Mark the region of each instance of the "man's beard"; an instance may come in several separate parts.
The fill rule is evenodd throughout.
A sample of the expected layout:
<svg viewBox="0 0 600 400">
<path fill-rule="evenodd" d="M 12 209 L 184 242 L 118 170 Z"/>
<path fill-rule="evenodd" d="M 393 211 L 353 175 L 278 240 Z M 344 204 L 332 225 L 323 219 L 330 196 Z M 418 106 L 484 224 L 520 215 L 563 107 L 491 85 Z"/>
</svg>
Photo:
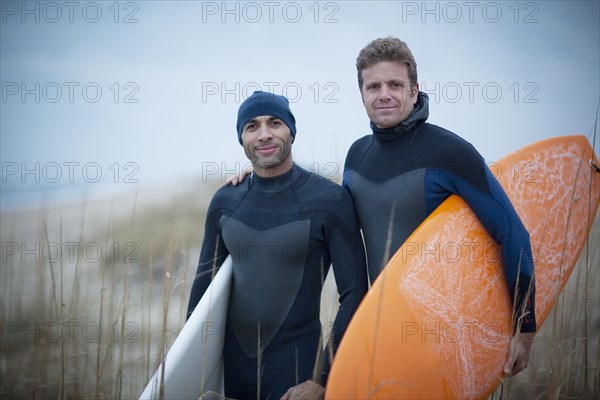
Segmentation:
<svg viewBox="0 0 600 400">
<path fill-rule="evenodd" d="M 267 158 L 260 157 L 254 149 L 251 153 L 246 148 L 245 151 L 246 155 L 254 166 L 265 169 L 273 168 L 279 166 L 289 155 L 291 151 L 291 139 L 290 141 L 282 143 L 282 147 L 279 147 L 277 153 Z"/>
</svg>

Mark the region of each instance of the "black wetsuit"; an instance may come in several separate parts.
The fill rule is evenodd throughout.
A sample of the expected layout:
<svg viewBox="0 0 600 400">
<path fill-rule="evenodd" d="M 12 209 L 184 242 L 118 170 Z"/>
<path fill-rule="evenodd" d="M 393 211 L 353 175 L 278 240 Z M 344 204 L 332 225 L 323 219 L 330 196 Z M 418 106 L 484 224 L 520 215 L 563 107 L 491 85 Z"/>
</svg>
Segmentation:
<svg viewBox="0 0 600 400">
<path fill-rule="evenodd" d="M 533 279 L 533 263 L 529 235 L 503 189 L 492 174 L 481 156 L 471 144 L 449 131 L 426 122 L 428 115 L 428 96 L 420 91 L 417 103 L 407 119 L 394 128 L 380 129 L 371 123 L 373 134 L 358 139 L 351 147 L 347 156 L 344 174 L 344 185 L 351 192 L 365 240 L 368 263 L 369 277 L 372 283 L 388 260 L 427 216 L 451 194 L 458 194 L 468 203 L 491 236 L 501 245 L 505 274 L 511 297 L 513 299 L 517 280 L 519 285 L 517 306 L 522 305 L 524 295 Z M 535 289 L 527 300 L 529 313 L 523 321 L 522 332 L 535 332 L 534 298 Z M 392 234 L 389 255 L 385 257 L 390 225 Z"/>
<path fill-rule="evenodd" d="M 290 171 L 278 177 L 264 178 L 254 175 L 237 186 L 224 186 L 217 191 L 208 210 L 203 244 L 197 273 L 193 286 L 188 308 L 188 318 L 210 283 L 213 265 L 220 266 L 229 253 L 233 258 L 233 285 L 227 322 L 224 351 L 225 373 L 225 396 L 235 398 L 257 398 L 257 375 L 260 375 L 261 398 L 279 399 L 289 388 L 310 379 L 316 370 L 318 383 L 324 384 L 329 368 L 329 359 L 316 367 L 316 363 L 324 360 L 331 349 L 320 351 L 322 329 L 319 318 L 321 289 L 331 263 L 340 295 L 340 307 L 333 326 L 333 352 L 337 347 L 342 335 L 367 289 L 366 264 L 363 245 L 350 195 L 339 185 L 294 165 Z"/>
</svg>

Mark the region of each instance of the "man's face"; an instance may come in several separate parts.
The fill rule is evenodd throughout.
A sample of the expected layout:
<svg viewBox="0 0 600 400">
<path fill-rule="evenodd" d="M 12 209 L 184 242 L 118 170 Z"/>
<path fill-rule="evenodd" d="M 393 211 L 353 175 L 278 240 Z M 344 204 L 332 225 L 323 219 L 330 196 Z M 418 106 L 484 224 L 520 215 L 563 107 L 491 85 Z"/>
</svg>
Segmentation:
<svg viewBox="0 0 600 400">
<path fill-rule="evenodd" d="M 363 83 L 361 89 L 361 94 L 366 111 L 369 117 L 375 124 L 378 128 L 387 128 L 394 127 L 407 118 L 417 100 L 418 88 L 418 84 L 412 86 L 408 77 L 408 68 L 404 63 L 389 61 L 382 61 L 362 71 Z"/>
<path fill-rule="evenodd" d="M 291 151 L 292 139 L 291 132 L 287 125 L 281 119 L 271 116 L 259 116 L 250 120 L 243 126 L 242 135 L 242 141 L 245 153 L 248 158 L 252 163 L 257 173 L 262 176 L 269 175 L 274 176 L 285 170 L 291 166 Z M 271 173 L 268 173 L 269 168 Z"/>
</svg>

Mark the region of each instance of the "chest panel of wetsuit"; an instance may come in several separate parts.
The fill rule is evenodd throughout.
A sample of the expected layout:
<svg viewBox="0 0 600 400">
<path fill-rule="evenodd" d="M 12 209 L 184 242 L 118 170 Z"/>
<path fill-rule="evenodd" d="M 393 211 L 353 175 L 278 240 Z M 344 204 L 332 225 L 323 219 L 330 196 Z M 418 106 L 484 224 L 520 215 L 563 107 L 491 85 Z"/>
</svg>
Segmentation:
<svg viewBox="0 0 600 400">
<path fill-rule="evenodd" d="M 376 183 L 364 178 L 356 172 L 352 172 L 349 187 L 353 197 L 358 215 L 362 225 L 366 243 L 369 275 L 372 283 L 388 261 L 383 258 L 389 245 L 388 260 L 416 228 L 425 217 L 426 211 L 423 186 L 425 170 L 418 169 L 406 173 L 381 183 Z M 390 202 L 390 198 L 396 200 Z"/>
<path fill-rule="evenodd" d="M 260 339 L 260 349 L 266 348 L 282 326 L 292 307 L 302 284 L 309 241 L 310 225 L 309 220 L 291 222 L 266 230 L 253 229 L 231 217 L 222 217 L 221 223 L 223 238 L 233 261 L 233 284 L 227 320 L 228 328 L 233 329 L 242 348 L 249 357 L 256 357 L 258 353 L 258 339 Z M 260 322 L 260 337 L 258 334 Z"/>
</svg>

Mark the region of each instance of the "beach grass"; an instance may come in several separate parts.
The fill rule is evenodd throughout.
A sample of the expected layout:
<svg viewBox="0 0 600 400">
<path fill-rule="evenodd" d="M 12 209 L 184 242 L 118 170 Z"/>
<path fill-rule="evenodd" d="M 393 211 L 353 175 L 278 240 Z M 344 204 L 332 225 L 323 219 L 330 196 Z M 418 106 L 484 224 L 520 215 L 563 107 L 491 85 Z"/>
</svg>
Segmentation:
<svg viewBox="0 0 600 400">
<path fill-rule="evenodd" d="M 26 211 L 3 213 L 1 217 L 2 261 L 0 272 L 0 375 L 0 398 L 5 399 L 132 399 L 138 397 L 185 322 L 187 303 L 198 260 L 208 203 L 221 182 L 198 183 L 177 191 L 162 190 L 149 194 L 138 190 L 126 197 L 115 197 L 102 200 L 87 199 L 64 206 L 48 206 Z M 585 248 L 564 290 L 536 338 L 528 368 L 516 376 L 504 381 L 491 399 L 598 399 L 600 395 L 600 249 L 599 220 L 597 216 Z M 328 276 L 324 293 L 321 319 L 325 327 L 330 327 L 337 308 L 334 281 Z"/>
</svg>

